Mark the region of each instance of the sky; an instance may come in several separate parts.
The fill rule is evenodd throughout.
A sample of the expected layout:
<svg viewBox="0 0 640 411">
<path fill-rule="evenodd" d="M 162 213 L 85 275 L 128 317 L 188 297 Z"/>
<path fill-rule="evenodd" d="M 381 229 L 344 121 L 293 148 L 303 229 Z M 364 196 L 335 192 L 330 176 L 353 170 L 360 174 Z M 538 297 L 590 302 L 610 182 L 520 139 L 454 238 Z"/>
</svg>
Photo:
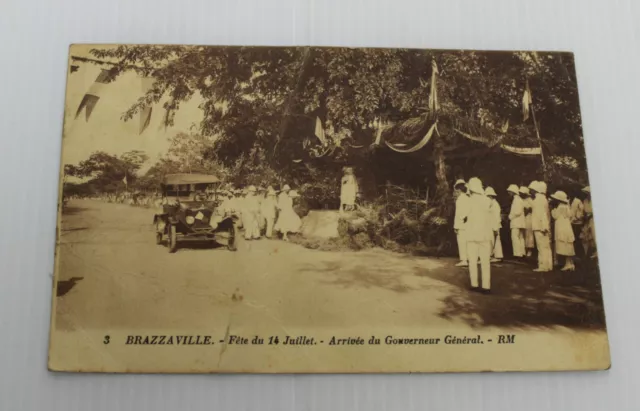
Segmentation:
<svg viewBox="0 0 640 411">
<path fill-rule="evenodd" d="M 145 172 L 157 159 L 163 156 L 169 146 L 169 139 L 179 132 L 188 132 L 192 126 L 198 126 L 203 116 L 199 106 L 202 101 L 197 95 L 187 102 L 181 103 L 180 108 L 176 113 L 173 126 L 165 129 L 163 123 L 164 111 L 163 104 L 167 98 L 154 105 L 150 124 L 143 133 L 139 135 L 140 117 L 136 115 L 126 122 L 121 119 L 123 113 L 143 95 L 142 79 L 135 72 L 125 72 L 114 81 L 101 87 L 100 98 L 87 122 L 84 109 L 76 119 L 76 112 L 84 95 L 94 83 L 101 71 L 101 67 L 90 63 L 74 62 L 70 60 L 70 64 L 79 65 L 78 71 L 68 74 L 65 107 L 65 117 L 63 147 L 63 164 L 75 164 L 89 157 L 93 152 L 101 150 L 111 154 L 119 155 L 130 150 L 143 150 L 150 158 L 140 171 Z M 84 45 L 74 45 L 70 50 L 71 56 L 92 57 L 88 52 L 91 47 Z"/>
</svg>

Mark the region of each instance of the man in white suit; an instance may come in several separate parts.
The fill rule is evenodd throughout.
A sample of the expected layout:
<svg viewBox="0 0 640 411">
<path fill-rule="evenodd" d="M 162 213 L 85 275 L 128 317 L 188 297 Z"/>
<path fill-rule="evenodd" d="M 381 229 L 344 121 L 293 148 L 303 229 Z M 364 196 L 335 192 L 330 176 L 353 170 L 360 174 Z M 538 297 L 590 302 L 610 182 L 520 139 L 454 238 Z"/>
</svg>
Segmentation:
<svg viewBox="0 0 640 411">
<path fill-rule="evenodd" d="M 511 235 L 514 256 L 519 258 L 524 257 L 526 252 L 525 247 L 525 219 L 524 202 L 520 195 L 520 190 L 518 186 L 512 183 L 507 189 L 507 191 L 512 197 L 512 203 L 509 215 Z"/>
<path fill-rule="evenodd" d="M 551 246 L 551 231 L 549 205 L 546 197 L 547 187 L 545 182 L 536 181 L 530 185 L 530 189 L 535 193 L 535 197 L 533 201 L 532 212 L 532 227 L 534 232 L 536 245 L 538 249 L 538 267 L 533 271 L 540 272 L 550 272 L 553 268 L 553 256 Z"/>
<path fill-rule="evenodd" d="M 465 234 L 465 226 L 469 209 L 469 198 L 465 181 L 460 179 L 455 182 L 454 188 L 456 195 L 454 223 L 454 231 L 456 232 L 460 261 L 455 265 L 460 266 L 467 266 L 468 264 L 466 239 Z"/>
<path fill-rule="evenodd" d="M 484 293 L 490 293 L 491 284 L 490 261 L 492 240 L 497 233 L 494 231 L 495 225 L 493 221 L 490 208 L 491 204 L 490 200 L 485 195 L 481 180 L 475 177 L 469 180 L 468 187 L 470 193 L 469 202 L 469 209 L 467 219 L 465 226 L 465 232 L 467 243 L 467 252 L 469 264 L 469 269 L 471 289 L 475 291 L 480 291 Z M 480 288 L 478 274 L 478 258 L 480 262 L 482 279 Z"/>
</svg>

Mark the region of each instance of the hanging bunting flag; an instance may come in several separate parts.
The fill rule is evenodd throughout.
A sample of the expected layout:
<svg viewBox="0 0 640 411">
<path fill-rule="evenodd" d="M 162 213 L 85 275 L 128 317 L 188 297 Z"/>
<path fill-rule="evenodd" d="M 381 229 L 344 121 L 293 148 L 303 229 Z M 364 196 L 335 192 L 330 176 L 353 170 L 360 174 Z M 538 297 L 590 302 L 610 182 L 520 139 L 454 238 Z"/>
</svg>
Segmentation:
<svg viewBox="0 0 640 411">
<path fill-rule="evenodd" d="M 94 83 L 87 92 L 83 98 L 76 112 L 76 118 L 79 116 L 83 109 L 85 109 L 85 116 L 87 122 L 100 97 L 100 95 L 105 84 L 109 83 L 113 80 L 113 76 L 109 70 L 103 69 L 96 79 Z"/>
<path fill-rule="evenodd" d="M 152 112 L 152 106 L 150 105 L 143 108 L 140 112 L 140 121 L 139 134 L 142 134 L 147 127 L 149 126 L 151 118 Z M 153 87 L 154 79 L 151 77 L 142 77 L 141 80 L 142 89 L 143 97 Z"/>
<path fill-rule="evenodd" d="M 527 79 L 525 88 L 522 99 L 522 101 L 523 121 L 526 121 L 529 117 L 530 111 L 530 107 L 532 103 L 532 97 L 531 92 L 529 86 L 528 80 Z"/>
<path fill-rule="evenodd" d="M 471 135 L 460 130 L 454 128 L 454 132 L 455 131 L 464 137 L 470 140 L 482 143 L 489 145 L 489 140 L 485 138 Z"/>
<path fill-rule="evenodd" d="M 506 134 L 508 132 L 509 126 L 509 119 L 507 119 L 501 128 L 501 132 L 504 134 Z"/>
<path fill-rule="evenodd" d="M 521 155 L 540 155 L 541 151 L 540 147 L 517 147 L 504 144 L 497 145 L 502 149 L 511 153 Z M 490 140 L 480 137 L 474 136 L 457 129 L 453 129 L 458 133 L 464 137 L 470 140 L 478 142 L 483 143 L 489 146 L 495 146 L 495 144 L 491 144 Z"/>
<path fill-rule="evenodd" d="M 415 152 L 423 148 L 430 140 L 433 134 L 434 130 L 437 130 L 437 120 L 431 127 L 424 137 L 414 146 L 410 148 L 406 149 L 398 148 L 402 145 L 396 143 L 395 145 L 385 141 L 386 146 L 396 152 L 401 153 L 410 153 Z"/>
<path fill-rule="evenodd" d="M 325 133 L 320 119 L 319 117 L 316 117 L 315 131 L 315 135 L 321 142 L 323 146 L 327 144 L 326 139 Z"/>
<path fill-rule="evenodd" d="M 432 67 L 431 88 L 431 92 L 429 96 L 428 106 L 430 111 L 434 112 L 438 111 L 440 107 L 439 105 L 437 91 L 437 75 L 440 74 L 435 60 L 432 60 Z"/>
<path fill-rule="evenodd" d="M 376 146 L 380 146 L 382 139 L 382 132 L 384 127 L 383 126 L 380 118 L 377 118 L 375 124 L 376 122 L 376 136 L 375 140 L 373 144 Z"/>
</svg>

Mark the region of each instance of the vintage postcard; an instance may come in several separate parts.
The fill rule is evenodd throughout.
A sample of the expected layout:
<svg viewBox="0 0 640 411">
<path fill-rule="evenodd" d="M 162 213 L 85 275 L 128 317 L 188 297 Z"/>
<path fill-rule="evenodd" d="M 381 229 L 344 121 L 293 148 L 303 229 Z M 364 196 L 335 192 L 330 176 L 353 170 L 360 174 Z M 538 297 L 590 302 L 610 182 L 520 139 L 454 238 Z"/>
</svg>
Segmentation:
<svg viewBox="0 0 640 411">
<path fill-rule="evenodd" d="M 68 63 L 49 358 L 51 371 L 146 373 L 356 373 L 599 370 L 610 368 L 610 362 L 594 223 L 573 54 L 564 52 L 436 50 L 299 47 L 224 47 L 165 45 L 72 45 Z"/>
</svg>

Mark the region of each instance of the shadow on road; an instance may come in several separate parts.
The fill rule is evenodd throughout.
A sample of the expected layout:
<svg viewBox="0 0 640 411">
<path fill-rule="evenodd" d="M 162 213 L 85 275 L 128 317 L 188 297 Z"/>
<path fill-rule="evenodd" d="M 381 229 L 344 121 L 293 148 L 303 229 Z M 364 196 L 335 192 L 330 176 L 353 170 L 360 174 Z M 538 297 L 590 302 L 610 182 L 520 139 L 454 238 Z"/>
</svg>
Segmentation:
<svg viewBox="0 0 640 411">
<path fill-rule="evenodd" d="M 85 277 L 73 277 L 68 280 L 60 281 L 57 282 L 56 293 L 58 297 L 66 295 L 75 285 L 78 281 L 80 281 Z"/>
<path fill-rule="evenodd" d="M 449 260 L 440 260 L 430 268 L 420 259 L 398 256 L 394 258 L 381 258 L 373 260 L 363 256 L 364 261 L 350 262 L 340 260 L 324 261 L 320 264 L 306 264 L 300 268 L 302 272 L 316 272 L 326 277 L 320 283 L 348 288 L 379 288 L 403 294 L 412 299 L 416 293 L 424 293 L 420 298 L 429 298 L 429 292 L 443 304 L 436 314 L 442 318 L 452 320 L 462 320 L 473 327 L 492 326 L 522 328 L 541 328 L 561 326 L 577 329 L 605 329 L 605 320 L 599 274 L 595 264 L 571 273 L 556 271 L 548 273 L 535 273 L 530 265 L 506 262 L 492 265 L 492 294 L 484 295 L 469 291 L 468 269 L 457 267 Z M 410 279 L 417 277 L 428 278 L 437 281 L 420 284 Z"/>
<path fill-rule="evenodd" d="M 492 264 L 492 295 L 483 295 L 469 291 L 468 269 L 451 266 L 447 268 L 427 271 L 416 271 L 415 275 L 427 277 L 448 283 L 455 287 L 442 301 L 443 307 L 439 315 L 447 319 L 462 319 L 472 327 L 485 326 L 514 327 L 541 327 L 562 326 L 585 329 L 605 329 L 605 321 L 602 294 L 597 267 L 590 266 L 572 273 L 557 271 L 546 273 L 533 272 L 530 266 L 510 263 Z"/>
<path fill-rule="evenodd" d="M 62 214 L 65 215 L 72 215 L 80 213 L 87 210 L 87 208 L 76 206 L 64 206 L 62 210 Z"/>
<path fill-rule="evenodd" d="M 187 241 L 178 241 L 176 252 L 177 254 L 181 251 L 192 250 L 207 250 L 226 249 L 228 246 L 217 243 L 211 240 L 200 240 L 202 241 L 194 240 Z M 166 239 L 163 239 L 161 243 L 157 247 L 168 247 L 168 243 Z"/>
</svg>

